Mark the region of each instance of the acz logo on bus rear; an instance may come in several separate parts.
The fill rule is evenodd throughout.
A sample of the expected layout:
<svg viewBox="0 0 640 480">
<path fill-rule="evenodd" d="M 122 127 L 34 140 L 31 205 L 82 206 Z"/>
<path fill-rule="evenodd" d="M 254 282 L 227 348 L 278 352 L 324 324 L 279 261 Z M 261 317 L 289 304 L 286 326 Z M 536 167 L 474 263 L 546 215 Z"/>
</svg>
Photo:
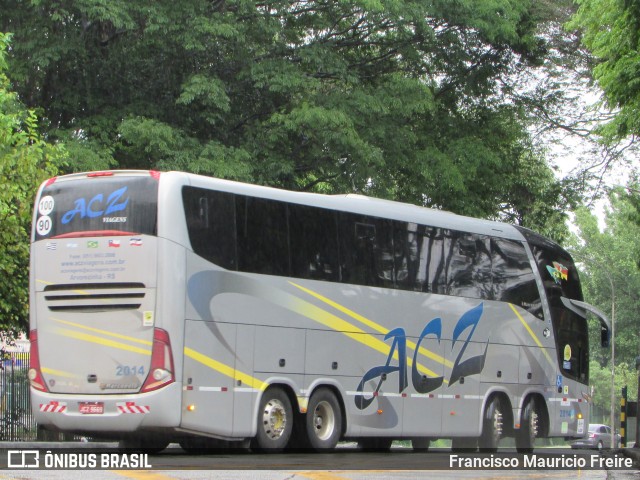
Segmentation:
<svg viewBox="0 0 640 480">
<path fill-rule="evenodd" d="M 129 201 L 129 197 L 123 197 L 129 187 L 125 186 L 110 193 L 105 202 L 103 193 L 97 194 L 87 202 L 85 198 L 79 198 L 74 201 L 74 208 L 66 212 L 63 216 L 61 220 L 63 224 L 68 224 L 78 215 L 82 218 L 88 217 L 90 218 L 105 217 L 119 211 L 123 211 L 127 206 Z M 116 217 L 120 219 L 124 217 Z"/>
<path fill-rule="evenodd" d="M 391 347 L 385 365 L 373 367 L 364 374 L 357 388 L 357 394 L 355 398 L 355 404 L 358 409 L 362 410 L 368 407 L 375 399 L 388 374 L 397 372 L 399 376 L 399 382 L 398 393 L 402 393 L 408 386 L 406 345 L 407 341 L 405 330 L 401 328 L 396 328 L 386 333 L 385 340 L 393 339 Z M 464 313 L 453 328 L 452 350 L 464 331 L 469 330 L 468 335 L 455 359 L 448 383 L 451 386 L 465 376 L 479 374 L 483 371 L 488 345 L 488 340 L 483 354 L 470 357 L 463 360 L 464 354 L 475 332 L 477 326 L 482 316 L 484 307 L 482 303 Z M 443 383 L 444 377 L 429 378 L 419 372 L 418 367 L 418 355 L 421 344 L 426 337 L 431 335 L 440 343 L 442 335 L 442 319 L 438 317 L 431 320 L 423 329 L 414 350 L 411 375 L 412 384 L 417 392 L 423 394 L 430 392 L 440 387 Z M 366 398 L 364 390 L 367 383 L 378 378 L 378 383 L 371 397 Z M 398 365 L 391 365 L 395 355 Z"/>
</svg>

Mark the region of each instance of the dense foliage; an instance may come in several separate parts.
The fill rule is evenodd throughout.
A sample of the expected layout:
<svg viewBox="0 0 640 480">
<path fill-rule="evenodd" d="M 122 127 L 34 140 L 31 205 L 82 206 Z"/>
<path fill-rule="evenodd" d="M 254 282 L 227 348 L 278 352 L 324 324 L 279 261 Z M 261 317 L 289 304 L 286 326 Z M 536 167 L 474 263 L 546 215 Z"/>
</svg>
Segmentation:
<svg viewBox="0 0 640 480">
<path fill-rule="evenodd" d="M 528 106 L 514 95 L 513 73 L 542 63 L 546 51 L 544 37 L 537 32 L 552 10 L 550 2 L 494 0 L 431 1 L 415 0 L 347 0 L 338 2 L 319 0 L 201 0 L 138 2 L 105 0 L 60 2 L 0 0 L 0 30 L 15 32 L 10 69 L 16 89 L 29 107 L 40 107 L 49 123 L 48 136 L 64 140 L 70 153 L 69 169 L 134 168 L 177 169 L 294 189 L 334 193 L 357 192 L 432 206 L 474 216 L 506 218 L 562 238 L 566 191 L 549 170 L 542 151 L 535 148 L 527 130 Z"/>
<path fill-rule="evenodd" d="M 6 56 L 9 40 L 8 36 L 0 33 L 0 186 L 0 293 L 0 329 L 4 332 L 15 330 L 25 330 L 27 325 L 28 297 L 29 239 L 34 194 L 37 188 L 44 179 L 55 174 L 55 165 L 63 160 L 64 152 L 60 147 L 46 142 L 39 133 L 36 115 L 33 111 L 27 109 L 19 102 L 15 93 L 10 90 L 10 84 L 6 74 L 7 69 Z"/>
<path fill-rule="evenodd" d="M 583 290 L 586 301 L 598 307 L 609 317 L 613 317 L 615 324 L 616 391 L 619 392 L 622 386 L 628 384 L 635 399 L 635 360 L 640 351 L 640 340 L 638 320 L 640 316 L 640 272 L 636 260 L 640 257 L 640 226 L 633 220 L 633 215 L 636 211 L 625 190 L 619 189 L 610 194 L 610 208 L 606 214 L 606 226 L 601 230 L 596 216 L 585 208 L 577 210 L 575 221 L 578 230 L 571 242 L 571 252 L 579 263 Z M 611 350 L 599 348 L 599 326 L 595 320 L 590 324 L 591 364 L 591 382 L 601 393 L 602 406 L 607 406 L 609 401 L 611 378 Z"/>
<path fill-rule="evenodd" d="M 604 93 L 608 106 L 616 111 L 614 117 L 602 130 L 608 142 L 640 134 L 640 54 L 638 47 L 640 36 L 640 4 L 636 1 L 610 0 L 576 0 L 580 7 L 568 27 L 582 31 L 582 41 L 594 57 L 595 63 L 593 75 Z"/>
</svg>

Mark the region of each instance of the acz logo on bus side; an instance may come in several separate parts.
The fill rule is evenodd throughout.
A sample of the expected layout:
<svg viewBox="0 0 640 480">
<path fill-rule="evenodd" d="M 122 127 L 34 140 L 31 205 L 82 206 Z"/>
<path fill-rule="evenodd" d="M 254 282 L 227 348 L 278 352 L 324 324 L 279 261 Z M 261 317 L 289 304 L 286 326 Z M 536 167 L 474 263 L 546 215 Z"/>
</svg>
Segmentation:
<svg viewBox="0 0 640 480">
<path fill-rule="evenodd" d="M 74 201 L 74 208 L 66 212 L 63 216 L 61 220 L 63 224 L 67 224 L 73 220 L 75 216 L 94 218 L 105 216 L 124 210 L 127 206 L 129 201 L 129 197 L 123 198 L 128 188 L 125 186 L 111 193 L 105 201 L 102 193 L 97 194 L 87 202 L 85 198 L 79 198 Z"/>
<path fill-rule="evenodd" d="M 393 339 L 389 354 L 385 365 L 373 367 L 364 374 L 357 388 L 358 393 L 355 397 L 356 407 L 361 410 L 367 408 L 374 400 L 388 374 L 399 372 L 399 384 L 398 393 L 404 392 L 408 385 L 407 373 L 406 334 L 404 328 L 396 328 L 386 334 L 385 340 Z M 488 346 L 488 341 L 484 353 L 461 361 L 465 351 L 474 333 L 483 313 L 483 303 L 464 313 L 454 327 L 452 349 L 453 349 L 460 336 L 465 330 L 470 329 L 467 337 L 459 352 L 452 369 L 448 384 L 451 386 L 463 377 L 478 374 L 483 370 Z M 414 351 L 412 369 L 412 384 L 416 391 L 423 394 L 430 392 L 440 387 L 444 380 L 443 376 L 431 378 L 422 375 L 418 370 L 418 353 L 422 342 L 427 336 L 433 335 L 440 344 L 442 333 L 442 319 L 438 317 L 431 320 L 422 331 Z M 364 387 L 366 383 L 377 378 L 380 378 L 371 398 L 365 398 Z M 394 355 L 397 351 L 398 365 L 391 365 Z"/>
</svg>

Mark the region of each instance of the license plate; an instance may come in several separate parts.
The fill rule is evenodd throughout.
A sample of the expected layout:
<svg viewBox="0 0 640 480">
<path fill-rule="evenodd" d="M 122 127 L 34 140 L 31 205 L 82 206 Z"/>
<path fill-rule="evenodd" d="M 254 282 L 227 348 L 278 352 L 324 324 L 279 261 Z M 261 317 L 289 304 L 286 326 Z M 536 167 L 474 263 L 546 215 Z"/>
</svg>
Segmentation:
<svg viewBox="0 0 640 480">
<path fill-rule="evenodd" d="M 104 402 L 79 402 L 79 412 L 82 414 L 104 414 Z"/>
</svg>

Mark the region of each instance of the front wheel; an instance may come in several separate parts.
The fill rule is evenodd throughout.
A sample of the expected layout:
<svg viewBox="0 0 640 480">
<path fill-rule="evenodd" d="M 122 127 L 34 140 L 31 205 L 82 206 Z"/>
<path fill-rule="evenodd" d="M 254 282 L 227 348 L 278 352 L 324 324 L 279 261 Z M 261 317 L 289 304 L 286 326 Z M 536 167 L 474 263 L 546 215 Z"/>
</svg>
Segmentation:
<svg viewBox="0 0 640 480">
<path fill-rule="evenodd" d="M 314 392 L 310 399 L 306 416 L 306 433 L 309 445 L 314 450 L 325 450 L 332 449 L 337 445 L 342 433 L 342 416 L 339 403 L 334 393 L 330 390 L 326 388 L 320 388 Z"/>
<path fill-rule="evenodd" d="M 290 400 L 285 392 L 281 389 L 276 387 L 266 390 L 263 395 L 260 404 L 257 421 L 257 434 L 252 443 L 252 448 L 264 452 L 273 453 L 281 451 L 286 447 L 293 430 L 293 412 Z"/>
<path fill-rule="evenodd" d="M 515 438 L 517 451 L 521 453 L 529 453 L 533 451 L 535 440 L 540 435 L 540 413 L 534 398 L 530 398 L 525 405 L 522 411 L 521 418 L 521 427 L 516 433 L 516 437 Z"/>
<path fill-rule="evenodd" d="M 492 452 L 497 451 L 500 440 L 503 435 L 503 420 L 504 420 L 502 403 L 498 397 L 493 397 L 490 402 L 486 405 L 483 421 L 483 425 L 482 434 L 479 441 L 479 445 L 482 450 Z"/>
</svg>

